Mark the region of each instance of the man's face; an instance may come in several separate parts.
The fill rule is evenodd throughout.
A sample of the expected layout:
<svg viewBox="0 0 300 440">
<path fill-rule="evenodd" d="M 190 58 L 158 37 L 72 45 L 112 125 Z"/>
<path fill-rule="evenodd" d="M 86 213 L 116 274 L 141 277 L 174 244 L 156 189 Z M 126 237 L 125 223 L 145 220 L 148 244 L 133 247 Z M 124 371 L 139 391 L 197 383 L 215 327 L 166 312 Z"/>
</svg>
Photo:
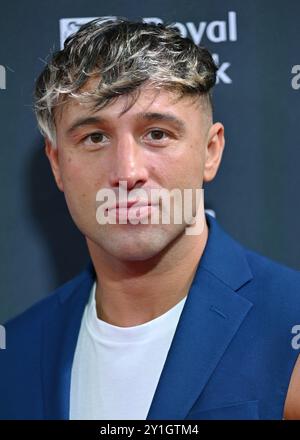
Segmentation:
<svg viewBox="0 0 300 440">
<path fill-rule="evenodd" d="M 193 189 L 202 188 L 203 180 L 211 180 L 216 172 L 221 158 L 224 141 L 222 124 L 211 124 L 209 112 L 201 101 L 186 97 L 175 101 L 176 95 L 166 90 L 155 91 L 149 86 L 143 86 L 138 99 L 130 109 L 121 115 L 127 100 L 127 96 L 121 96 L 114 102 L 95 112 L 88 103 L 80 103 L 72 98 L 65 106 L 56 121 L 56 133 L 57 145 L 56 149 L 46 140 L 46 152 L 50 161 L 58 186 L 64 193 L 70 213 L 76 225 L 86 237 L 89 244 L 123 261 L 144 260 L 156 256 L 175 240 L 185 233 L 186 223 L 175 224 L 171 215 L 171 224 L 153 224 L 149 223 L 123 224 L 118 223 L 101 225 L 96 220 L 96 193 L 103 188 L 111 189 L 118 196 L 121 181 L 126 183 L 129 197 L 132 190 L 143 189 L 149 194 L 151 189 Z M 91 82 L 86 84 L 86 90 L 93 86 Z M 161 205 L 150 208 L 161 210 Z"/>
</svg>

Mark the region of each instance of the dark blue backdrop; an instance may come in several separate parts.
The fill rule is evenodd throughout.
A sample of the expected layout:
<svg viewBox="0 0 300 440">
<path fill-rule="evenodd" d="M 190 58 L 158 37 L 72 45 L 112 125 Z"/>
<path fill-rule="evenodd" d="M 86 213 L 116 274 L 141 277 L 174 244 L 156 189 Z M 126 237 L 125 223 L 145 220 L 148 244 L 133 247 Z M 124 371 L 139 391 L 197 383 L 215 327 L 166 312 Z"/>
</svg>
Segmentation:
<svg viewBox="0 0 300 440">
<path fill-rule="evenodd" d="M 136 0 L 107 2 L 95 0 L 65 0 L 58 2 L 31 0 L 25 2 L 12 0 L 1 5 L 0 24 L 0 61 L 1 187 L 1 210 L 0 323 L 22 311 L 80 270 L 86 261 L 87 253 L 84 240 L 77 231 L 68 214 L 62 194 L 56 188 L 43 149 L 43 140 L 38 132 L 32 108 L 32 93 L 35 79 L 41 70 L 49 52 L 60 48 L 61 40 L 85 19 L 110 15 L 119 15 L 134 19 L 141 18 L 176 22 L 181 31 L 205 45 L 213 52 L 220 65 L 220 79 L 214 93 L 215 119 L 224 123 L 226 132 L 226 145 L 222 166 L 215 181 L 205 188 L 206 207 L 214 209 L 220 222 L 230 233 L 244 244 L 280 262 L 300 269 L 300 211 L 298 200 L 300 152 L 299 148 L 300 94 L 300 29 L 299 25 L 300 1 L 253 0 L 249 2 L 223 0 L 155 1 L 141 2 Z"/>
</svg>

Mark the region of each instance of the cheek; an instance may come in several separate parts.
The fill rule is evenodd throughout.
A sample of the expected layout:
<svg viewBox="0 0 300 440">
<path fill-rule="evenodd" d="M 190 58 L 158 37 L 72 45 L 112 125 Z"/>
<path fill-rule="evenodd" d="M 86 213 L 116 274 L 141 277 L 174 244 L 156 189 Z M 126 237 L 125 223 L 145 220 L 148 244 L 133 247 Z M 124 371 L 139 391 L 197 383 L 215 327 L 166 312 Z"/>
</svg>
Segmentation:
<svg viewBox="0 0 300 440">
<path fill-rule="evenodd" d="M 94 187 L 91 177 L 84 167 L 70 160 L 64 170 L 64 192 L 67 205 L 71 215 L 74 221 L 80 229 L 85 224 L 95 218 L 96 207 L 96 190 Z"/>
<path fill-rule="evenodd" d="M 190 145 L 180 152 L 175 154 L 169 154 L 163 157 L 157 156 L 150 159 L 148 167 L 151 176 L 166 188 L 184 187 L 186 188 L 199 186 L 199 182 L 202 184 L 203 171 L 204 167 L 204 159 L 201 154 L 200 148 Z"/>
<path fill-rule="evenodd" d="M 200 145 L 190 144 L 189 145 L 185 152 L 182 156 L 178 162 L 179 172 L 186 183 L 187 181 L 190 187 L 196 187 L 202 184 L 203 175 L 204 169 L 204 151 Z"/>
<path fill-rule="evenodd" d="M 64 157 L 61 163 L 62 179 L 65 187 L 70 188 L 86 189 L 93 186 L 94 181 L 96 177 L 94 171 L 93 166 L 85 160 L 74 155 L 69 155 Z"/>
</svg>

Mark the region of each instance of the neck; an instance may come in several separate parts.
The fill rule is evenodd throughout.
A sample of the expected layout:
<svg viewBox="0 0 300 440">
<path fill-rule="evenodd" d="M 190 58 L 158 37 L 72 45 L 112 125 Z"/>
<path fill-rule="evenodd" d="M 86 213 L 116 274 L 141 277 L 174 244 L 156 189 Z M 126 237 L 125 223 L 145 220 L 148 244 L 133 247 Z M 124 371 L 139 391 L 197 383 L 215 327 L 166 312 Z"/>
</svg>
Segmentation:
<svg viewBox="0 0 300 440">
<path fill-rule="evenodd" d="M 166 312 L 187 295 L 206 244 L 208 235 L 208 228 L 205 221 L 204 231 L 199 235 L 189 235 L 183 234 L 159 255 L 145 261 L 122 261 L 109 254 L 93 242 L 87 239 L 87 243 L 98 281 L 96 291 L 96 305 L 98 318 L 111 324 L 122 327 L 136 326 L 152 320 Z"/>
</svg>

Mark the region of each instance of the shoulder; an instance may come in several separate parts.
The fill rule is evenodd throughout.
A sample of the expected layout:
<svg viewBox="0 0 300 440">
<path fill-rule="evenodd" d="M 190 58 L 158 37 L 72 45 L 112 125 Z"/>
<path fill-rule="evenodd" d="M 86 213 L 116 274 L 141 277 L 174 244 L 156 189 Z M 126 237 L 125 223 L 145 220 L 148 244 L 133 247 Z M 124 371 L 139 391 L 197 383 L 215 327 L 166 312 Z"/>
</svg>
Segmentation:
<svg viewBox="0 0 300 440">
<path fill-rule="evenodd" d="M 86 269 L 76 276 L 63 284 L 20 314 L 8 320 L 3 326 L 5 328 L 6 338 L 6 349 L 1 351 L 8 356 L 14 350 L 20 350 L 20 346 L 23 344 L 28 347 L 34 345 L 34 342 L 38 342 L 41 334 L 41 327 L 45 319 L 51 316 L 55 319 L 55 315 L 57 308 L 61 302 L 64 302 L 67 298 L 71 296 L 74 291 L 83 282 L 86 277 Z"/>
<path fill-rule="evenodd" d="M 16 418 L 16 414 L 28 415 L 28 418 L 43 418 L 42 410 L 43 364 L 49 353 L 54 356 L 54 351 L 57 345 L 63 344 L 61 338 L 69 320 L 71 320 L 85 302 L 90 278 L 86 270 L 85 270 L 19 315 L 4 324 L 6 344 L 6 348 L 0 351 L 0 395 L 5 397 L 0 399 L 0 418 Z"/>
<path fill-rule="evenodd" d="M 295 335 L 295 331 L 300 324 L 300 272 L 285 265 L 275 261 L 255 251 L 244 246 L 230 237 L 230 243 L 228 239 L 228 249 L 235 249 L 235 254 L 236 258 L 231 260 L 230 264 L 224 263 L 227 271 L 237 273 L 238 280 L 242 280 L 234 290 L 241 296 L 248 300 L 252 305 L 249 313 L 246 327 L 253 335 L 255 334 L 258 339 L 266 341 L 265 349 L 272 353 L 275 359 L 280 353 L 289 359 L 288 368 L 290 368 L 295 361 L 299 350 L 295 350 L 292 343 Z M 239 274 L 243 272 L 247 275 L 243 277 Z M 235 265 L 235 269 L 230 268 Z"/>
<path fill-rule="evenodd" d="M 275 337 L 276 330 L 288 333 L 290 338 L 293 326 L 300 324 L 300 272 L 285 265 L 277 262 L 250 249 L 244 248 L 244 252 L 252 275 L 252 278 L 248 284 L 241 289 L 240 293 L 246 296 L 254 305 L 257 312 L 273 332 Z"/>
<path fill-rule="evenodd" d="M 268 279 L 275 277 L 277 280 L 297 282 L 300 284 L 300 271 L 291 268 L 285 265 L 263 255 L 257 252 L 246 247 L 242 246 L 245 253 L 250 266 L 254 273 L 259 276 Z"/>
<path fill-rule="evenodd" d="M 245 246 L 220 226 L 217 220 L 207 216 L 210 231 L 206 248 L 204 254 L 202 265 L 216 276 L 235 290 L 239 290 L 241 294 L 245 291 L 244 286 L 252 288 L 252 296 L 256 293 L 261 296 L 261 290 L 265 289 L 265 295 L 279 289 L 281 293 L 283 289 L 287 289 L 293 295 L 300 286 L 300 271 L 290 268 L 263 255 L 256 251 Z"/>
<path fill-rule="evenodd" d="M 284 419 L 300 419 L 300 288 L 300 271 L 288 267 L 246 247 L 238 243 L 246 258 L 252 277 L 239 291 L 240 295 L 244 296 L 253 303 L 249 319 L 251 323 L 250 330 L 255 342 L 255 350 L 259 351 L 262 346 L 261 359 L 267 354 L 266 363 L 271 378 L 273 374 L 277 381 L 273 383 L 274 388 L 273 395 L 281 394 L 280 401 L 284 407 Z"/>
<path fill-rule="evenodd" d="M 247 260 L 253 277 L 252 282 L 252 287 L 254 287 L 260 298 L 264 297 L 273 303 L 280 305 L 282 314 L 288 308 L 292 309 L 297 307 L 299 319 L 300 317 L 300 271 L 293 269 L 249 249 L 244 248 Z"/>
<path fill-rule="evenodd" d="M 281 263 L 275 261 L 249 249 L 244 248 L 247 260 L 251 271 L 253 275 L 253 280 L 257 288 L 262 287 L 269 291 L 275 292 L 279 295 L 284 293 L 287 299 L 290 294 L 296 299 L 300 299 L 299 290 L 300 292 L 300 271 L 291 268 Z"/>
</svg>

